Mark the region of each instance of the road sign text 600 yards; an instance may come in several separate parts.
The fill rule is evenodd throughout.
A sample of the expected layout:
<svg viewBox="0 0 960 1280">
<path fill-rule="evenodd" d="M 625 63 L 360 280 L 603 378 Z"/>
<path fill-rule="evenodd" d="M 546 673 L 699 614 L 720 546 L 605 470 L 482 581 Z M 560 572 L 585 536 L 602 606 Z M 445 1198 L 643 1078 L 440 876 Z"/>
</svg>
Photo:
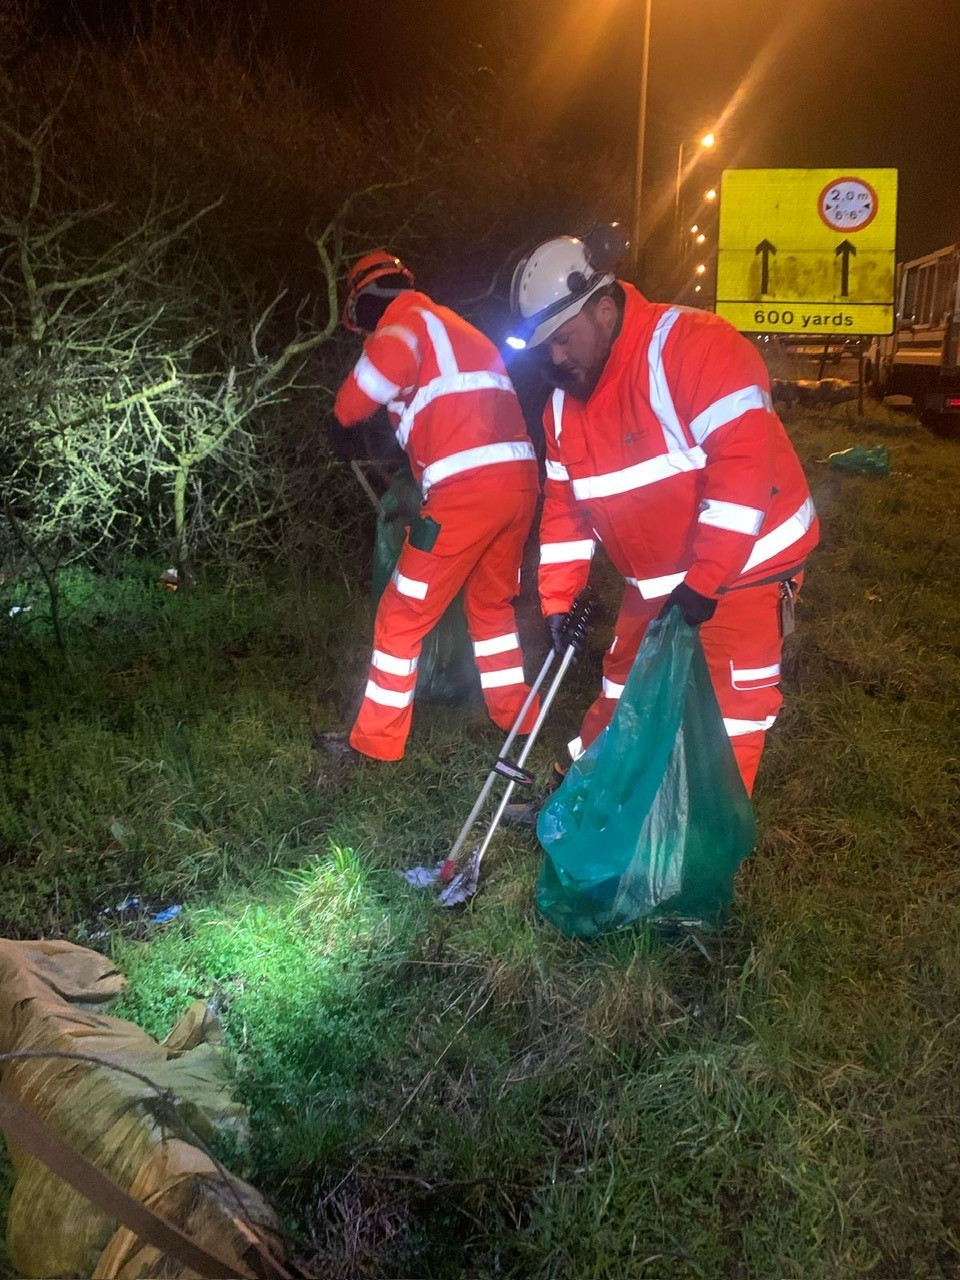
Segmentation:
<svg viewBox="0 0 960 1280">
<path fill-rule="evenodd" d="M 791 309 L 780 310 L 775 308 L 773 309 L 757 309 L 755 313 L 755 320 L 760 325 L 770 324 L 771 325 L 776 325 L 781 323 L 789 325 L 794 322 L 794 313 Z"/>
<path fill-rule="evenodd" d="M 795 321 L 795 312 L 788 308 L 784 309 L 770 308 L 757 308 L 754 313 L 754 319 L 758 326 L 773 326 L 781 324 L 791 327 Z M 844 327 L 852 328 L 854 323 L 853 314 L 848 314 L 839 313 L 829 318 L 831 325 L 834 330 Z M 812 317 L 804 312 L 801 316 L 803 329 L 814 322 L 817 327 L 828 322 L 828 316 L 820 316 Z"/>
</svg>

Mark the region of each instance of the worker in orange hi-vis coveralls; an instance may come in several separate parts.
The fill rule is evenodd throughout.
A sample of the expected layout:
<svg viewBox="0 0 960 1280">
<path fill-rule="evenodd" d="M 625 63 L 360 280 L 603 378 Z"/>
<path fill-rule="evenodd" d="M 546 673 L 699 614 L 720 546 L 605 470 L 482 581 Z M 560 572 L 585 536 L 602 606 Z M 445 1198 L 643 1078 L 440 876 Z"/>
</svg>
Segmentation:
<svg viewBox="0 0 960 1280">
<path fill-rule="evenodd" d="M 516 395 L 496 346 L 460 317 L 414 289 L 414 277 L 398 258 L 381 251 L 361 258 L 350 272 L 343 322 L 349 329 L 367 334 L 361 356 L 338 391 L 334 412 L 342 427 L 355 426 L 385 406 L 398 441 L 404 449 L 424 498 L 419 519 L 408 530 L 396 569 L 380 601 L 376 616 L 371 666 L 362 705 L 348 740 L 342 735 L 327 735 L 323 744 L 342 755 L 354 751 L 386 762 L 402 758 L 411 724 L 418 661 L 423 641 L 460 589 L 489 716 L 504 730 L 512 726 L 528 693 L 512 601 L 518 594 L 522 551 L 531 526 L 539 491 L 538 467 Z M 535 699 L 521 732 L 529 732 L 539 708 Z"/>
<path fill-rule="evenodd" d="M 512 303 L 521 326 L 511 345 L 541 348 L 556 388 L 544 408 L 547 460 L 539 577 L 542 610 L 554 634 L 587 579 L 596 545 L 601 542 L 626 584 L 612 644 L 605 658 L 602 692 L 588 711 L 569 753 L 576 758 L 610 721 L 648 624 L 677 604 L 688 624 L 697 625 L 726 729 L 746 788 L 752 793 L 765 738 L 781 707 L 780 666 L 783 635 L 792 628 L 792 607 L 806 558 L 818 541 L 817 518 L 801 465 L 772 405 L 767 370 L 756 349 L 724 320 L 709 312 L 649 302 L 630 284 L 617 280 L 612 269 L 621 246 L 609 228 L 585 238 L 559 237 L 539 245 L 521 262 L 513 279 Z"/>
</svg>

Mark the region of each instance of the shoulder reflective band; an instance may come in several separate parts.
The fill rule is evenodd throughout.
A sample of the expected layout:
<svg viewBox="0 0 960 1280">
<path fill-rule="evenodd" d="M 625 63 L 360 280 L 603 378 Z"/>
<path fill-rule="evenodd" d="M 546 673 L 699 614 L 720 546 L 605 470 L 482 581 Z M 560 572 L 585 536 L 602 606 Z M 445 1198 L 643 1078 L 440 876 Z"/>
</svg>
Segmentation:
<svg viewBox="0 0 960 1280">
<path fill-rule="evenodd" d="M 552 394 L 551 403 L 554 426 L 554 434 L 557 445 L 559 446 L 561 440 L 562 430 L 562 420 L 565 392 L 561 389 L 557 387 Z"/>
<path fill-rule="evenodd" d="M 392 324 L 377 330 L 377 337 L 393 337 L 404 343 L 415 357 L 419 360 L 419 346 L 415 334 L 403 325 Z"/>
<path fill-rule="evenodd" d="M 374 364 L 367 355 L 363 353 L 352 371 L 359 389 L 370 399 L 380 404 L 386 404 L 394 400 L 400 390 L 399 385 L 389 380 Z"/>
<path fill-rule="evenodd" d="M 680 308 L 669 308 L 659 317 L 648 347 L 649 399 L 651 407 L 659 420 L 668 452 L 682 451 L 689 447 L 690 443 L 677 414 L 669 387 L 663 362 L 663 351 L 668 337 L 681 312 Z"/>
<path fill-rule="evenodd" d="M 764 410 L 772 414 L 773 406 L 771 395 L 758 385 L 752 385 L 730 393 L 718 399 L 695 417 L 689 425 L 697 444 L 702 445 L 709 435 L 751 410 Z"/>
<path fill-rule="evenodd" d="M 454 376 L 460 372 L 447 329 L 440 317 L 425 308 L 417 309 L 424 322 L 433 347 L 439 372 L 443 376 Z"/>
</svg>

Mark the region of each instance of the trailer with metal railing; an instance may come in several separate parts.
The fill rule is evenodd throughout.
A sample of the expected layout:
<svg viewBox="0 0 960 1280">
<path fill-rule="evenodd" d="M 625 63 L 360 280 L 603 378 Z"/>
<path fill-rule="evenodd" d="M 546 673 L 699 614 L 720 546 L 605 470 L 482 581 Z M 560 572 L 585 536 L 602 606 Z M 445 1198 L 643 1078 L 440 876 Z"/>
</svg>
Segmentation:
<svg viewBox="0 0 960 1280">
<path fill-rule="evenodd" d="M 954 244 L 912 261 L 899 264 L 897 271 L 895 328 L 891 335 L 875 338 L 867 351 L 865 369 L 868 383 L 877 394 L 911 396 L 916 411 L 922 414 L 960 413 L 960 247 Z"/>
</svg>

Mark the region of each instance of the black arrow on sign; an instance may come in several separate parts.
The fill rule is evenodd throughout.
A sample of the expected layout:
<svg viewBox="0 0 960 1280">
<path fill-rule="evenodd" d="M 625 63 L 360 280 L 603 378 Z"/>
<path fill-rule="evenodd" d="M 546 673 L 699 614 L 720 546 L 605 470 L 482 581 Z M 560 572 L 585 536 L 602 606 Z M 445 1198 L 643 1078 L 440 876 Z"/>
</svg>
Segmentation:
<svg viewBox="0 0 960 1280">
<path fill-rule="evenodd" d="M 840 297 L 849 297 L 849 264 L 851 256 L 856 256 L 857 251 L 854 245 L 848 240 L 844 240 L 835 250 L 835 256 L 842 257 L 841 282 Z"/>
<path fill-rule="evenodd" d="M 756 247 L 755 254 L 762 255 L 761 284 L 760 292 L 763 296 L 769 292 L 769 262 L 771 255 L 775 256 L 777 252 L 776 247 L 767 239 L 763 239 Z"/>
</svg>

